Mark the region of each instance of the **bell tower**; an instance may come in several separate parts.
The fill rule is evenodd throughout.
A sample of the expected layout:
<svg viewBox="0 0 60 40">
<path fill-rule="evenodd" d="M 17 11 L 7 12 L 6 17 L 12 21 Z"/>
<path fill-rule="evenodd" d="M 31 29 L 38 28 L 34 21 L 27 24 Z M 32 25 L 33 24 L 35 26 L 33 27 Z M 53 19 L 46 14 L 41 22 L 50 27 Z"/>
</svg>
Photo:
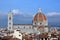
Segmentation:
<svg viewBox="0 0 60 40">
<path fill-rule="evenodd" d="M 9 11 L 8 14 L 8 30 L 10 31 L 14 30 L 12 29 L 13 25 L 13 15 L 12 11 Z"/>
</svg>

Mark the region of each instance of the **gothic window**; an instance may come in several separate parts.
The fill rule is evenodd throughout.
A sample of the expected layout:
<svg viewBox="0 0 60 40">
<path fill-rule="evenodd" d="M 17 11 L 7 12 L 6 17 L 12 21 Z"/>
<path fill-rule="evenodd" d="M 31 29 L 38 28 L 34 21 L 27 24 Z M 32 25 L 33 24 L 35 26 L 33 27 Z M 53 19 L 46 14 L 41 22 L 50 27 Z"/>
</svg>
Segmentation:
<svg viewBox="0 0 60 40">
<path fill-rule="evenodd" d="M 11 23 L 8 24 L 11 25 Z"/>
<path fill-rule="evenodd" d="M 21 36 L 20 34 L 19 36 Z"/>
<path fill-rule="evenodd" d="M 24 28 L 25 30 L 25 25 Z"/>
<path fill-rule="evenodd" d="M 40 25 L 42 24 L 41 22 Z"/>
<path fill-rule="evenodd" d="M 11 29 L 11 27 L 8 28 Z"/>
<path fill-rule="evenodd" d="M 28 28 L 31 29 L 31 27 Z"/>
<path fill-rule="evenodd" d="M 35 24 L 36 26 L 36 21 Z"/>
<path fill-rule="evenodd" d="M 18 27 L 19 29 L 19 26 Z"/>
<path fill-rule="evenodd" d="M 11 20 L 11 17 L 9 17 L 9 20 Z"/>
</svg>

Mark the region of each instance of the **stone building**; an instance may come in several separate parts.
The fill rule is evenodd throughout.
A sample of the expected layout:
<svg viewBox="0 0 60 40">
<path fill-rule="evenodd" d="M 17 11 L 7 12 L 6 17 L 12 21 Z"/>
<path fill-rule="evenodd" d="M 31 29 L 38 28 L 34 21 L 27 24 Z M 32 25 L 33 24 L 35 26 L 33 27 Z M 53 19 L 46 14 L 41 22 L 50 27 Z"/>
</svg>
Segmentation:
<svg viewBox="0 0 60 40">
<path fill-rule="evenodd" d="M 38 33 L 44 32 L 48 32 L 48 28 L 47 25 L 48 27 L 48 22 L 46 17 L 43 13 L 41 9 L 40 8 L 34 17 L 33 16 L 32 24 L 13 24 L 13 15 L 12 11 L 8 12 L 8 30 L 12 31 L 11 30 L 19 29 L 23 32 L 32 33 Z M 40 32 L 40 31 L 41 31 L 42 32 Z"/>
<path fill-rule="evenodd" d="M 21 33 L 24 33 L 22 34 L 23 35 L 23 34 L 28 34 L 25 37 L 23 37 L 24 39 L 23 40 L 25 40 L 25 37 L 28 37 L 28 40 L 30 38 L 31 40 L 37 40 L 38 39 L 38 40 L 50 40 L 51 37 L 53 39 L 53 37 L 55 37 L 54 35 L 53 36 L 51 35 L 53 32 L 57 32 L 57 30 L 56 29 L 53 29 L 53 27 L 50 27 L 48 26 L 48 21 L 47 18 L 44 13 L 42 12 L 42 10 L 39 8 L 38 12 L 34 16 L 32 20 L 32 24 L 13 24 L 13 12 L 12 11 L 8 12 L 8 27 L 7 27 L 9 31 L 13 31 L 13 30 L 20 30 Z M 35 34 L 34 36 L 33 34 Z M 39 37 L 37 38 L 37 37 Z M 57 38 L 57 37 L 56 38 Z M 27 39 L 26 39 L 27 40 Z M 58 39 L 57 39 L 58 40 Z"/>
</svg>

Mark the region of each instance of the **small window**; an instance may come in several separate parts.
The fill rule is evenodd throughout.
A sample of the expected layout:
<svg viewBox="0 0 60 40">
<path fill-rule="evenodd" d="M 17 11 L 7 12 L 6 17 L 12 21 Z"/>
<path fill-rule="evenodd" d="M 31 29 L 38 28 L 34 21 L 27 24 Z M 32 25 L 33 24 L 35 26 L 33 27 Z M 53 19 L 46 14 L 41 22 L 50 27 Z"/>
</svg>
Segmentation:
<svg viewBox="0 0 60 40">
<path fill-rule="evenodd" d="M 35 23 L 36 25 L 36 22 Z"/>
<path fill-rule="evenodd" d="M 40 25 L 42 24 L 41 22 Z"/>
<path fill-rule="evenodd" d="M 40 39 L 43 40 L 43 38 Z"/>
<path fill-rule="evenodd" d="M 47 40 L 47 38 L 44 39 Z"/>
<path fill-rule="evenodd" d="M 24 28 L 25 30 L 25 25 Z"/>
<path fill-rule="evenodd" d="M 9 17 L 9 20 L 11 20 L 11 17 Z"/>
<path fill-rule="evenodd" d="M 31 27 L 28 28 L 31 29 Z"/>
<path fill-rule="evenodd" d="M 19 36 L 21 36 L 20 34 Z"/>
<path fill-rule="evenodd" d="M 11 23 L 8 24 L 11 25 Z"/>
<path fill-rule="evenodd" d="M 11 27 L 8 28 L 11 29 Z"/>
<path fill-rule="evenodd" d="M 18 28 L 20 28 L 19 25 Z"/>
</svg>

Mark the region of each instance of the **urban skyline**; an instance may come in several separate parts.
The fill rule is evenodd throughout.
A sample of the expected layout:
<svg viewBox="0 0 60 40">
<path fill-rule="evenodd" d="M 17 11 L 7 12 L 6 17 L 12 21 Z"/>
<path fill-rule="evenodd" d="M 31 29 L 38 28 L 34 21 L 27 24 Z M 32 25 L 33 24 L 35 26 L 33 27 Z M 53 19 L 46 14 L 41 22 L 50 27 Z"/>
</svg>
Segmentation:
<svg viewBox="0 0 60 40">
<path fill-rule="evenodd" d="M 0 0 L 0 40 L 60 40 L 60 0 Z"/>
</svg>

